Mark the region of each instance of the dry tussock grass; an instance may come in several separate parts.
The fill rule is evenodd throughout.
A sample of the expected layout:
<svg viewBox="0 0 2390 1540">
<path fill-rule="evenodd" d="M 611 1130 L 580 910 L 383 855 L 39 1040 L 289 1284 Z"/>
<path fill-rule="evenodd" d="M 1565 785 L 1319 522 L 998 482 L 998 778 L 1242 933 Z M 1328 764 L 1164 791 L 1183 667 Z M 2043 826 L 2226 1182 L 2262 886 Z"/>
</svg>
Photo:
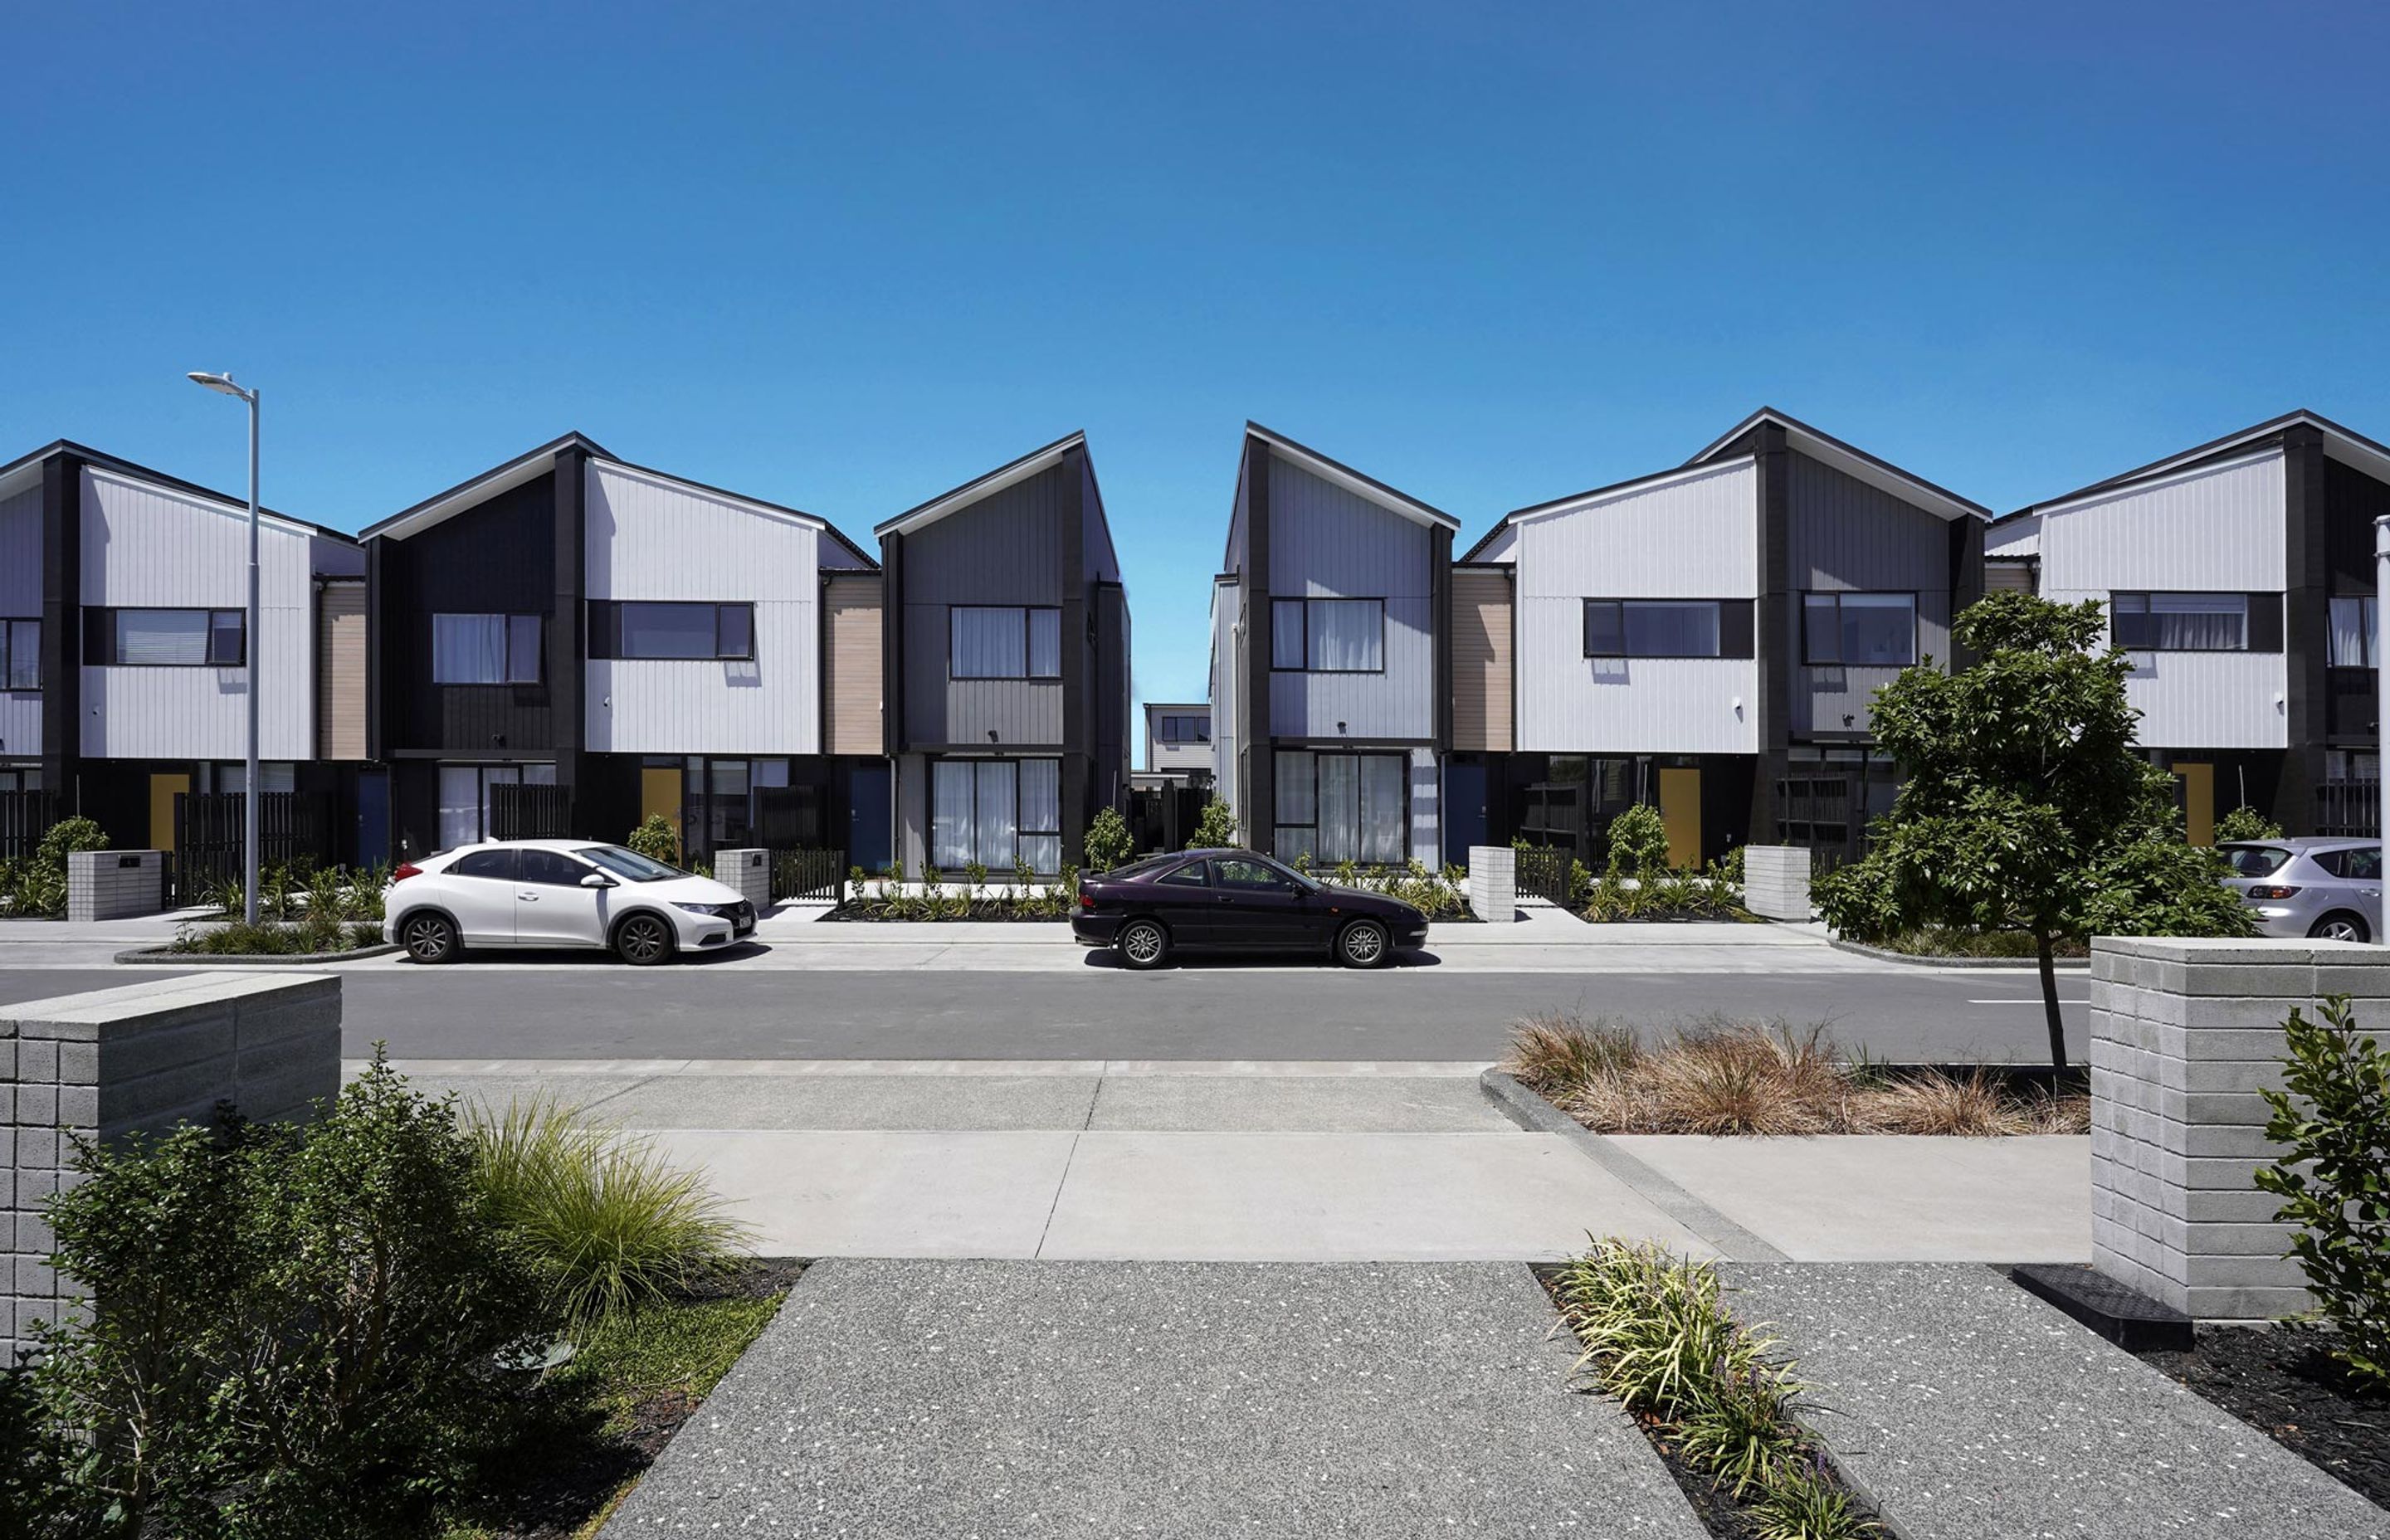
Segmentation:
<svg viewBox="0 0 2390 1540">
<path fill-rule="evenodd" d="M 1800 1031 L 1781 1022 L 1767 1026 L 1711 1018 L 1677 1030 L 1666 1042 L 1646 1048 L 1625 1024 L 1567 1013 L 1532 1017 L 1517 1025 L 1505 1069 L 1585 1125 L 1602 1134 L 1793 1135 L 1877 1133 L 1980 1136 L 2085 1132 L 2089 1124 L 2087 1097 L 2012 1091 L 1982 1068 L 1961 1077 L 1930 1070 L 1882 1076 L 1844 1064 L 1821 1025 Z"/>
</svg>

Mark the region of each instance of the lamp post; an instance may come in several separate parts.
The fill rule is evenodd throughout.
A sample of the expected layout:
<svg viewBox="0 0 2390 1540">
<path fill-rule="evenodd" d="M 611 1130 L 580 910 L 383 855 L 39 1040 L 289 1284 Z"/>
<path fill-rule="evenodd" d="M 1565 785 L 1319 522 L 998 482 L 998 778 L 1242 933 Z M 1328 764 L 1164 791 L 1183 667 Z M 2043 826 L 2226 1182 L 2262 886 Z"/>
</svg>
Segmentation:
<svg viewBox="0 0 2390 1540">
<path fill-rule="evenodd" d="M 259 494 L 259 391 L 236 384 L 228 374 L 193 371 L 186 377 L 208 390 L 242 400 L 249 408 L 249 503 L 247 594 L 243 640 L 247 678 L 247 737 L 244 795 L 243 875 L 245 921 L 253 927 L 258 918 L 260 815 L 260 673 L 258 665 L 260 605 Z"/>
<path fill-rule="evenodd" d="M 2377 745 L 2376 764 L 2378 832 L 2384 851 L 2390 851 L 2390 754 L 2384 734 L 2390 731 L 2390 515 L 2374 519 L 2376 541 L 2376 621 L 2374 636 L 2371 639 L 2377 680 Z M 2376 934 L 2377 943 L 2390 945 L 2390 934 Z"/>
</svg>

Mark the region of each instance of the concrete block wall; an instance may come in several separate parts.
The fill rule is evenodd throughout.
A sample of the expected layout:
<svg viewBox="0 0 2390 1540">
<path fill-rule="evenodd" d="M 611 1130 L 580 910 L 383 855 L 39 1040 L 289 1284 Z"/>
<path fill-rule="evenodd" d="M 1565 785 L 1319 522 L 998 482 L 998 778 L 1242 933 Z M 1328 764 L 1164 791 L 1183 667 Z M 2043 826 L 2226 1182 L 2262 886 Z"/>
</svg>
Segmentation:
<svg viewBox="0 0 2390 1540">
<path fill-rule="evenodd" d="M 2350 995 L 2361 1022 L 2378 1028 L 2390 1022 L 2390 948 L 2305 941 L 2101 940 L 2094 942 L 2090 968 L 2094 1267 L 2105 1275 L 2201 1321 L 2263 1321 L 2308 1306 L 2303 1272 L 2284 1253 L 2292 1229 L 2272 1220 L 2280 1200 L 2255 1187 L 2252 1174 L 2281 1153 L 2262 1134 L 2269 1111 L 2258 1092 L 2281 1086 L 2281 1023 L 2295 1006 L 2312 1015 L 2325 995 Z"/>
<path fill-rule="evenodd" d="M 78 1309 L 78 1288 L 48 1266 L 51 1236 L 42 1210 L 48 1196 L 71 1180 L 72 1135 L 108 1142 L 133 1132 L 161 1132 L 183 1121 L 206 1123 L 223 1100 L 257 1122 L 302 1118 L 339 1090 L 341 997 L 339 978 L 213 973 L 0 1007 L 0 1150 L 7 1159 L 0 1173 L 0 1357 L 34 1345 L 33 1326 Z"/>
<path fill-rule="evenodd" d="M 760 912 L 769 907 L 771 900 L 771 860 L 769 852 L 762 849 L 737 849 L 718 851 L 714 857 L 714 879 L 735 889 Z"/>
<path fill-rule="evenodd" d="M 1813 917 L 1810 895 L 1811 853 L 1803 847 L 1749 845 L 1744 848 L 1744 905 L 1754 914 L 1771 919 L 1805 921 Z"/>
<path fill-rule="evenodd" d="M 158 851 L 109 851 L 71 852 L 68 857 L 68 919 L 82 922 L 144 916 L 161 912 L 164 907 L 163 855 Z"/>
<path fill-rule="evenodd" d="M 1507 924 L 1516 919 L 1516 851 L 1509 846 L 1496 847 L 1470 847 L 1468 853 L 1468 896 L 1471 911 L 1483 921 Z"/>
</svg>

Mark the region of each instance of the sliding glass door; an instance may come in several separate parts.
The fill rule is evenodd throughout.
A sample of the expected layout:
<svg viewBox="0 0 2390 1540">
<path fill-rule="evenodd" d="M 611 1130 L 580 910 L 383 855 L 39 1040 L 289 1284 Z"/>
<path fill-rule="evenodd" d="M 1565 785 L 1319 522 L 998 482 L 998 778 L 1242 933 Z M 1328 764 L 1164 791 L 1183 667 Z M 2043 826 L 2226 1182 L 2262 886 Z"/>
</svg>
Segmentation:
<svg viewBox="0 0 2390 1540">
<path fill-rule="evenodd" d="M 1276 823 L 1274 853 L 1288 861 L 1307 854 L 1317 866 L 1333 866 L 1348 861 L 1367 866 L 1398 865 L 1407 860 L 1408 815 L 1406 756 L 1399 754 L 1343 753 L 1289 751 L 1275 755 Z"/>
<path fill-rule="evenodd" d="M 1059 759 L 940 759 L 932 765 L 931 860 L 941 871 L 959 871 L 976 862 L 995 873 L 1009 873 L 1022 863 L 1040 875 L 1059 872 L 1061 860 Z"/>
</svg>

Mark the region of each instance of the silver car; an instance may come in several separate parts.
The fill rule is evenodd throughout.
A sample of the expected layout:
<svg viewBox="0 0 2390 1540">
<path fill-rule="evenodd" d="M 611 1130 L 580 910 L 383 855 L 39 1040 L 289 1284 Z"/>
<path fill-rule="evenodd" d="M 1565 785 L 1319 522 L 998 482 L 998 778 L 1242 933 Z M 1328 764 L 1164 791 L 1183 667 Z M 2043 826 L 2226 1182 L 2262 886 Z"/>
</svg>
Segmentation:
<svg viewBox="0 0 2390 1540">
<path fill-rule="evenodd" d="M 2233 869 L 2225 885 L 2240 892 L 2264 935 L 2368 943 L 2383 931 L 2382 844 L 2377 841 L 2303 837 L 2228 843 L 2217 847 Z"/>
</svg>

